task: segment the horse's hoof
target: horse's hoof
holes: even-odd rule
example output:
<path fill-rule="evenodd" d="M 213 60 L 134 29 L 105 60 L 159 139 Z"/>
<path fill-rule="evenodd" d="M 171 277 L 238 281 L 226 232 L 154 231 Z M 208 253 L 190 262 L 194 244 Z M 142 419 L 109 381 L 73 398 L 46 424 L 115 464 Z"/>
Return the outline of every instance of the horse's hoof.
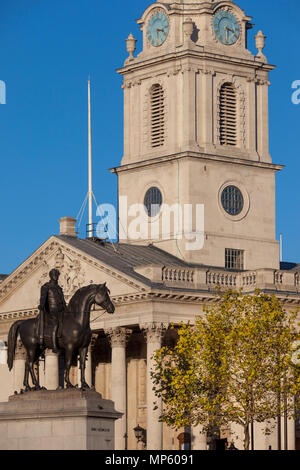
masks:
<path fill-rule="evenodd" d="M 90 388 L 88 384 L 87 383 L 83 383 L 85 384 L 82 384 L 81 389 L 84 391 L 90 390 Z"/>
<path fill-rule="evenodd" d="M 71 384 L 66 384 L 66 389 L 75 389 L 75 386 Z"/>

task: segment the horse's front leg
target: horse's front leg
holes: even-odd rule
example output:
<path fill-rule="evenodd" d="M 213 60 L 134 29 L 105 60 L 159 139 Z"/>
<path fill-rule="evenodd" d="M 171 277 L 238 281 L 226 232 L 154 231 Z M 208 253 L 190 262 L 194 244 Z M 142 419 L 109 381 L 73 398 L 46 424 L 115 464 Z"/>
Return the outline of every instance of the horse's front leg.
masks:
<path fill-rule="evenodd" d="M 79 351 L 80 355 L 79 358 L 80 362 L 81 380 L 81 387 L 83 390 L 87 390 L 91 388 L 90 387 L 87 383 L 85 379 L 85 369 L 88 347 L 84 347 Z"/>
<path fill-rule="evenodd" d="M 68 349 L 66 350 L 65 351 L 65 384 L 67 389 L 70 388 L 75 388 L 75 386 L 71 383 L 70 378 L 70 371 L 72 363 L 73 351 L 74 350 Z"/>

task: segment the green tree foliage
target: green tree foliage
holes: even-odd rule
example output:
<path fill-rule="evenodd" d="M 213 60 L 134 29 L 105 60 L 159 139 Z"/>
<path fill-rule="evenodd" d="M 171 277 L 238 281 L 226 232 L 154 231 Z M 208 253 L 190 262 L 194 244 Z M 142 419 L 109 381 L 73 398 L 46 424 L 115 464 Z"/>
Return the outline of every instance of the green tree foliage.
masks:
<path fill-rule="evenodd" d="M 270 432 L 272 421 L 284 412 L 289 417 L 293 417 L 295 412 L 295 400 L 300 391 L 300 382 L 298 370 L 291 361 L 294 352 L 293 344 L 297 338 L 295 322 L 296 316 L 285 311 L 280 300 L 275 297 L 256 291 L 254 295 L 244 295 L 243 293 L 230 290 L 224 293 L 220 293 L 215 303 L 205 307 L 203 317 L 197 319 L 195 325 L 181 324 L 178 333 L 177 345 L 172 349 L 164 347 L 155 353 L 155 364 L 152 375 L 156 395 L 163 398 L 164 410 L 161 420 L 176 428 L 184 426 L 202 424 L 205 430 L 236 423 L 244 428 L 244 448 L 249 449 L 249 426 L 251 422 L 269 423 L 264 432 Z"/>

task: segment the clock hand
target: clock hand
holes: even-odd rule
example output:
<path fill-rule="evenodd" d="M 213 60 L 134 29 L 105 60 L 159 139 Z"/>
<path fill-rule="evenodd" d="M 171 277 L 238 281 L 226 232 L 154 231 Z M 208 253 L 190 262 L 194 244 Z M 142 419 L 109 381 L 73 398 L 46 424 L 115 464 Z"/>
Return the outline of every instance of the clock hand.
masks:
<path fill-rule="evenodd" d="M 227 27 L 226 26 L 226 30 L 231 32 L 234 33 L 234 32 L 231 28 Z"/>

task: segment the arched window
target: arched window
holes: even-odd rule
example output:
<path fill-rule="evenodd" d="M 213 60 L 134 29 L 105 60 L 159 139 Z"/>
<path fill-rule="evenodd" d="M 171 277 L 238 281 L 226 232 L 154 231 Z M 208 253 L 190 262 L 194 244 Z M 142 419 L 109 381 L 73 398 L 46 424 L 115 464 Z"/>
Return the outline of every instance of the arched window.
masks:
<path fill-rule="evenodd" d="M 151 147 L 155 148 L 164 145 L 165 137 L 165 103 L 164 90 L 158 83 L 152 86 L 150 93 L 150 106 L 151 120 L 150 124 L 151 128 Z"/>
<path fill-rule="evenodd" d="M 191 450 L 191 437 L 190 433 L 183 432 L 177 436 L 177 438 L 179 441 L 179 450 Z"/>
<path fill-rule="evenodd" d="M 236 89 L 234 85 L 230 83 L 226 83 L 221 87 L 220 94 L 220 119 L 219 123 L 220 135 L 220 144 L 222 145 L 237 146 L 237 93 Z"/>

